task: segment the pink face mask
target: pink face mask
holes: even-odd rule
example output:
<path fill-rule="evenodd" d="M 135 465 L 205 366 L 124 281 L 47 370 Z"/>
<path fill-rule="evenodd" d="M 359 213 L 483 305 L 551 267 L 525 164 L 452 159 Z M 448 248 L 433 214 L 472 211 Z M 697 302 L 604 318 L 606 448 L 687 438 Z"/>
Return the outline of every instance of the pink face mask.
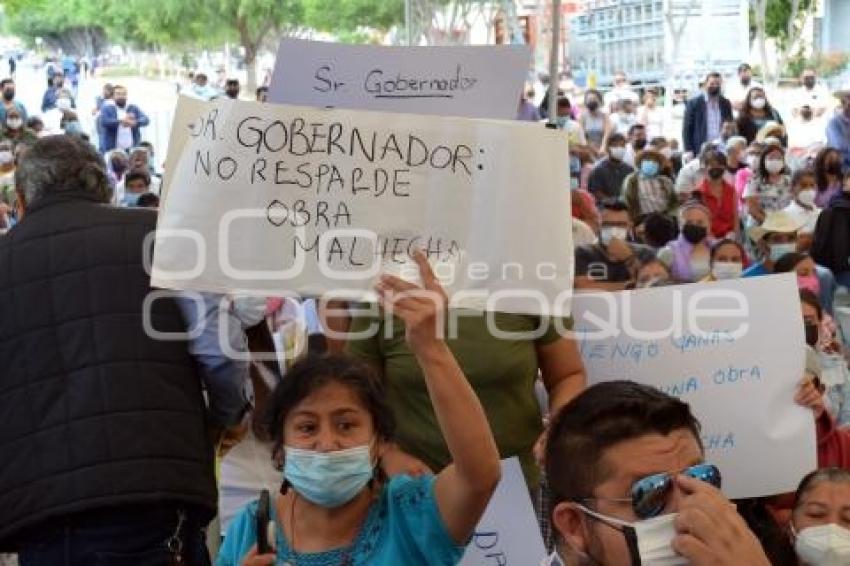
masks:
<path fill-rule="evenodd" d="M 798 288 L 802 290 L 808 290 L 812 292 L 816 295 L 819 295 L 820 291 L 820 286 L 819 281 L 816 275 L 810 275 L 806 276 L 797 276 L 798 284 Z"/>

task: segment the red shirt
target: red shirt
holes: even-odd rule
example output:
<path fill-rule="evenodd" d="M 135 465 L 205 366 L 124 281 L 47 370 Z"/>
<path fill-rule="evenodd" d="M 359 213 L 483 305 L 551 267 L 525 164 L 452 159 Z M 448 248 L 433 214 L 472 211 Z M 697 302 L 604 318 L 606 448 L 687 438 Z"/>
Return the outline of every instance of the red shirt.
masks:
<path fill-rule="evenodd" d="M 711 211 L 711 231 L 713 236 L 718 239 L 725 238 L 730 232 L 734 232 L 736 228 L 735 224 L 736 216 L 736 192 L 734 187 L 724 181 L 721 199 L 716 198 L 711 192 L 709 188 L 709 181 L 705 178 L 698 187 L 698 191 L 704 204 Z"/>
<path fill-rule="evenodd" d="M 818 468 L 835 467 L 850 471 L 850 430 L 838 427 L 832 417 L 825 411 L 816 423 L 818 454 Z"/>

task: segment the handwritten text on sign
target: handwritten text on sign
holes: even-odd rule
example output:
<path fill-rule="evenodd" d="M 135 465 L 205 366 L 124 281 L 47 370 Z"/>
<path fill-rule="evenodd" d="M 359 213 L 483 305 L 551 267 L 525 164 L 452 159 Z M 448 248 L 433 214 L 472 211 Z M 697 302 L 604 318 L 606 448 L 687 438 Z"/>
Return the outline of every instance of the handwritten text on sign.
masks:
<path fill-rule="evenodd" d="M 796 282 L 792 276 L 773 276 L 733 281 L 660 288 L 621 293 L 577 295 L 573 303 L 580 350 L 591 382 L 626 379 L 652 385 L 689 403 L 702 425 L 702 437 L 707 460 L 718 465 L 723 475 L 724 492 L 733 498 L 763 496 L 794 490 L 802 477 L 817 466 L 812 412 L 794 404 L 793 398 L 804 367 L 804 339 Z"/>
<path fill-rule="evenodd" d="M 405 47 L 394 47 L 338 44 L 285 38 L 280 45 L 268 100 L 276 103 L 451 116 L 508 119 L 516 118 L 518 100 L 526 75 L 530 58 L 530 51 L 523 46 Z"/>
<path fill-rule="evenodd" d="M 179 102 L 169 160 L 165 202 L 161 212 L 153 275 L 154 284 L 168 288 L 265 293 L 361 292 L 371 289 L 379 272 L 409 266 L 409 253 L 423 248 L 450 292 L 465 292 L 474 304 L 497 295 L 499 305 L 487 304 L 489 310 L 567 315 L 572 274 L 565 138 L 536 125 L 337 110 L 323 110 L 227 101 L 204 102 L 183 98 Z M 545 238 L 538 227 L 546 225 Z"/>
<path fill-rule="evenodd" d="M 523 566 L 540 564 L 546 553 L 540 530 L 521 469 L 517 458 L 502 460 L 502 479 L 473 535 L 459 566 Z"/>

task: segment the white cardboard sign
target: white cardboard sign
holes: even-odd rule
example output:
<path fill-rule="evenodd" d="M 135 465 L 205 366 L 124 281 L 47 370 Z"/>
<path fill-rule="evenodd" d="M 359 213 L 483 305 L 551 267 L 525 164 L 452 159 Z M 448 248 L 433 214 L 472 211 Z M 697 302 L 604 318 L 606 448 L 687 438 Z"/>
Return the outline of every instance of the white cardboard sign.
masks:
<path fill-rule="evenodd" d="M 367 300 L 379 274 L 388 271 L 413 280 L 418 274 L 408 255 L 416 247 L 424 250 L 456 306 L 517 313 L 568 315 L 573 269 L 566 137 L 534 124 L 286 106 L 224 100 L 205 102 L 183 97 L 178 104 L 169 155 L 163 203 L 160 212 L 152 276 L 155 287 L 265 295 L 334 293 L 338 296 Z"/>
<path fill-rule="evenodd" d="M 473 535 L 459 566 L 525 566 L 538 564 L 547 555 L 540 530 L 518 459 L 514 457 L 502 461 L 502 479 Z"/>
<path fill-rule="evenodd" d="M 268 100 L 274 103 L 437 115 L 503 119 L 514 119 L 530 61 L 530 49 L 524 46 L 396 47 L 392 46 L 352 45 L 285 38 L 280 44 Z"/>
<path fill-rule="evenodd" d="M 577 294 L 572 303 L 579 346 L 591 382 L 625 379 L 652 385 L 689 403 L 702 425 L 702 440 L 706 450 L 706 461 L 717 464 L 723 476 L 723 491 L 732 498 L 766 496 L 795 490 L 803 476 L 817 467 L 814 420 L 811 411 L 795 404 L 793 399 L 804 371 L 805 344 L 796 280 L 791 274 L 722 282 L 647 289 L 605 294 Z"/>

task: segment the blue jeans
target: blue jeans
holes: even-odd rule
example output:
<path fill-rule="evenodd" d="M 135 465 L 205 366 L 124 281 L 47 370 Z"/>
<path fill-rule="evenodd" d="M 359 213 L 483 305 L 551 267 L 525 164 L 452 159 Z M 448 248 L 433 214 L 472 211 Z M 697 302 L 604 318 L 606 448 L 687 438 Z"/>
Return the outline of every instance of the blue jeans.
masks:
<path fill-rule="evenodd" d="M 190 510 L 164 504 L 159 506 L 129 506 L 83 513 L 50 521 L 29 531 L 18 547 L 20 566 L 171 566 L 178 563 L 188 566 L 210 566 L 210 561 L 206 546 L 204 526 Z M 177 551 L 183 562 L 175 562 Z"/>

